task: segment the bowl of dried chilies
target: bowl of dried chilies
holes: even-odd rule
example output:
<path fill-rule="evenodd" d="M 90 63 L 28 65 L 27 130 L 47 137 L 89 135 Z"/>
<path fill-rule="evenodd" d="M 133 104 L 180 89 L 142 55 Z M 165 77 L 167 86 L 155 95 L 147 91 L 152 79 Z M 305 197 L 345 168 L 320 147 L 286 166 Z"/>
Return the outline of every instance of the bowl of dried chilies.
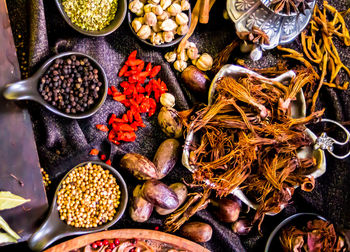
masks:
<path fill-rule="evenodd" d="M 302 87 L 311 81 L 312 76 L 305 71 L 301 71 L 296 75 L 292 70 L 273 79 L 269 79 L 247 69 L 233 65 L 225 65 L 215 77 L 209 92 L 209 103 L 194 113 L 180 113 L 187 132 L 182 159 L 183 165 L 193 172 L 193 179 L 192 186 L 202 187 L 205 192 L 214 191 L 218 197 L 224 197 L 232 193 L 250 207 L 257 210 L 252 223 L 259 222 L 259 229 L 265 215 L 274 215 L 280 212 L 290 201 L 295 189 L 300 186 L 303 191 L 312 191 L 317 177 L 321 176 L 326 170 L 326 162 L 323 148 L 332 151 L 332 143 L 340 143 L 326 136 L 321 142 L 307 127 L 308 124 L 320 121 L 324 110 L 314 112 L 306 116 L 306 105 Z M 349 134 L 344 127 L 340 126 L 347 134 L 346 143 L 349 139 Z M 334 122 L 327 119 L 322 119 L 328 122 Z M 210 193 L 204 193 L 209 197 Z"/>
<path fill-rule="evenodd" d="M 273 251 L 331 251 L 338 252 L 347 251 L 347 246 L 344 237 L 337 232 L 333 224 L 328 221 L 324 218 L 314 213 L 297 213 L 283 220 L 273 231 L 270 235 L 265 248 L 264 252 Z"/>

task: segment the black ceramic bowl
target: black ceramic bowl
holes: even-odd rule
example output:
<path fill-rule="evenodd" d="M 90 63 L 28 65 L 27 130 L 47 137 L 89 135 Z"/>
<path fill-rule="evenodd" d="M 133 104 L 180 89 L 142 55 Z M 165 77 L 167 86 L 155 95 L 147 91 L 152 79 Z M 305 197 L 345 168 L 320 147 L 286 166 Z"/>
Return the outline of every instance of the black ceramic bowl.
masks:
<path fill-rule="evenodd" d="M 66 53 L 61 53 L 51 58 L 44 63 L 33 76 L 25 80 L 20 81 L 15 83 L 7 84 L 3 91 L 3 95 L 6 99 L 11 100 L 32 100 L 38 102 L 52 112 L 60 116 L 72 119 L 81 119 L 86 118 L 96 113 L 98 109 L 102 106 L 107 96 L 108 86 L 108 82 L 106 74 L 101 65 L 94 59 L 90 56 L 86 54 L 78 52 L 64 52 Z M 64 58 L 71 55 L 75 55 L 82 58 L 88 58 L 93 66 L 99 70 L 100 79 L 102 83 L 99 93 L 100 94 L 98 100 L 87 110 L 83 112 L 74 114 L 68 114 L 64 112 L 53 106 L 43 99 L 41 95 L 38 90 L 39 82 L 41 78 L 49 67 L 50 67 L 57 58 Z"/>
<path fill-rule="evenodd" d="M 69 25 L 74 29 L 79 32 L 85 35 L 92 36 L 105 36 L 115 31 L 121 25 L 125 18 L 127 9 L 127 0 L 118 0 L 118 4 L 116 13 L 114 18 L 108 26 L 98 31 L 91 31 L 85 30 L 74 24 L 68 16 L 64 10 L 63 6 L 62 5 L 62 0 L 55 0 L 57 6 L 62 16 L 68 24 Z"/>
<path fill-rule="evenodd" d="M 280 242 L 279 237 L 283 229 L 289 226 L 294 225 L 300 228 L 304 226 L 306 226 L 307 222 L 311 220 L 320 219 L 324 221 L 328 221 L 325 218 L 314 213 L 297 213 L 287 218 L 280 223 L 272 232 L 269 237 L 265 247 L 265 252 L 278 251 L 283 251 L 283 249 Z"/>
<path fill-rule="evenodd" d="M 79 164 L 71 169 L 65 176 L 61 181 L 56 190 L 50 210 L 47 218 L 37 231 L 32 235 L 28 241 L 28 244 L 31 249 L 35 251 L 41 251 L 51 244 L 55 241 L 64 237 L 72 235 L 78 235 L 101 231 L 105 230 L 113 225 L 121 218 L 125 211 L 127 205 L 128 197 L 127 187 L 125 182 L 122 176 L 112 167 L 104 163 L 96 161 L 88 161 L 83 163 Z M 68 175 L 72 171 L 77 168 L 85 165 L 89 163 L 100 165 L 104 170 L 109 170 L 116 179 L 117 184 L 119 185 L 119 189 L 121 193 L 119 201 L 120 201 L 120 205 L 116 209 L 116 213 L 112 220 L 100 226 L 93 228 L 77 228 L 69 225 L 60 219 L 59 214 L 57 208 L 57 194 L 61 187 L 62 182 Z"/>
<path fill-rule="evenodd" d="M 140 41 L 149 46 L 155 47 L 158 48 L 164 48 L 173 46 L 177 44 L 182 40 L 185 35 L 179 36 L 180 35 L 175 35 L 175 39 L 170 42 L 161 44 L 159 45 L 154 45 L 148 40 L 141 39 L 137 34 L 132 27 L 131 22 L 132 24 L 133 19 L 137 17 L 136 15 L 129 10 L 128 11 L 128 23 L 130 28 L 132 32 Z M 189 20 L 188 22 L 188 26 L 190 26 L 191 22 L 191 8 L 187 11 L 184 12 L 188 15 Z"/>

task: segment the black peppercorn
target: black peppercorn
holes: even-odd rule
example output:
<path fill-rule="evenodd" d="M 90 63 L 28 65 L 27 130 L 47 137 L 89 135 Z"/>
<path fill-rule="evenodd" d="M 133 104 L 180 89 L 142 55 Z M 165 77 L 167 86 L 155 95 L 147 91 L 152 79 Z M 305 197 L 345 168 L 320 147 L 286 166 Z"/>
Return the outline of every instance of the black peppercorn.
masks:
<path fill-rule="evenodd" d="M 38 90 L 41 96 L 53 106 L 66 113 L 71 113 L 73 114 L 83 112 L 90 108 L 98 99 L 100 97 L 99 92 L 101 89 L 102 83 L 99 79 L 99 72 L 87 58 L 80 58 L 75 55 L 70 55 L 72 56 L 61 59 L 56 59 L 39 81 Z"/>

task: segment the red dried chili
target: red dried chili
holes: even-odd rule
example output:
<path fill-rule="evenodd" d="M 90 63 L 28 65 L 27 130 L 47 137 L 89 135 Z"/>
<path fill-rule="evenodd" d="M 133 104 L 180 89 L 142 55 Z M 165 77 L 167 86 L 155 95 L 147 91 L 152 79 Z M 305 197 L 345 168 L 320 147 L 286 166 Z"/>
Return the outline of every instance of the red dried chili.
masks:
<path fill-rule="evenodd" d="M 103 131 L 109 131 L 108 137 L 109 141 L 115 144 L 120 144 L 120 141 L 129 142 L 135 141 L 136 137 L 135 133 L 139 127 L 146 127 L 141 117 L 140 113 L 148 113 L 148 116 L 152 116 L 155 112 L 160 96 L 168 90 L 165 83 L 159 79 L 158 80 L 152 79 L 161 71 L 161 66 L 157 65 L 153 67 L 150 62 L 145 66 L 145 62 L 140 59 L 136 59 L 137 51 L 135 50 L 129 55 L 127 60 L 120 70 L 118 74 L 119 77 L 124 77 L 128 80 L 121 81 L 120 86 L 123 90 L 121 93 L 115 86 L 111 86 L 108 90 L 108 95 L 112 97 L 115 100 L 121 103 L 128 109 L 126 113 L 122 115 L 122 118 L 117 118 L 116 114 L 111 115 L 108 121 L 108 125 L 110 125 L 111 130 L 105 125 L 96 125 L 97 128 Z M 150 80 L 145 84 L 147 76 Z M 154 98 L 151 98 L 151 96 L 153 92 Z"/>

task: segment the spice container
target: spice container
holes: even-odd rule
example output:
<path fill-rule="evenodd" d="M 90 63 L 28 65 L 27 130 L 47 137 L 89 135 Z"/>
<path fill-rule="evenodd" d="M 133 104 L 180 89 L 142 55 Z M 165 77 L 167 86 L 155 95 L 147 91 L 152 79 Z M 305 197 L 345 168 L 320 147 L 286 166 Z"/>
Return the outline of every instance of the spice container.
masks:
<path fill-rule="evenodd" d="M 92 36 L 105 36 L 115 31 L 122 23 L 125 17 L 127 8 L 127 0 L 99 1 L 83 1 L 61 0 L 55 0 L 57 6 L 62 16 L 65 20 L 72 28 L 81 33 L 85 35 Z M 91 13 L 93 13 L 91 20 L 90 17 Z M 102 6 L 98 8 L 93 6 Z"/>
<path fill-rule="evenodd" d="M 6 85 L 3 94 L 6 99 L 11 100 L 32 100 L 39 103 L 55 114 L 72 119 L 81 119 L 86 118 L 94 114 L 101 107 L 105 100 L 107 95 L 107 88 L 108 84 L 106 75 L 103 69 L 98 62 L 91 57 L 85 54 L 76 52 L 66 52 L 55 56 L 46 61 L 32 77 L 18 82 Z M 85 80 L 85 72 L 88 79 Z M 73 61 L 75 64 L 73 69 Z"/>
<path fill-rule="evenodd" d="M 181 41 L 185 34 L 191 21 L 191 9 L 188 0 L 184 0 L 183 3 L 184 7 L 182 9 L 180 4 L 175 1 L 170 0 L 162 1 L 148 1 L 148 3 L 143 4 L 144 1 L 134 0 L 129 2 L 128 19 L 129 26 L 132 32 L 139 40 L 148 45 L 161 48 L 173 46 Z M 140 32 L 141 28 L 143 32 Z"/>
<path fill-rule="evenodd" d="M 126 185 L 124 180 L 120 174 L 112 167 L 104 163 L 100 162 L 85 162 L 78 165 L 71 169 L 69 173 L 62 179 L 56 190 L 50 210 L 49 215 L 42 225 L 39 228 L 29 239 L 28 244 L 31 249 L 35 251 L 41 251 L 55 241 L 64 237 L 72 235 L 77 235 L 100 231 L 104 230 L 110 227 L 116 223 L 122 216 L 126 208 L 128 198 L 128 194 Z M 65 222 L 60 219 L 59 211 L 57 209 L 58 205 L 57 202 L 59 191 L 62 189 L 63 183 L 69 176 L 71 172 L 75 171 L 79 168 L 89 164 L 90 163 L 101 166 L 104 170 L 108 170 L 112 174 L 116 180 L 116 182 L 119 186 L 120 194 L 120 205 L 116 208 L 116 212 L 112 220 L 105 223 L 97 227 L 89 228 L 77 228 L 69 225 Z"/>

